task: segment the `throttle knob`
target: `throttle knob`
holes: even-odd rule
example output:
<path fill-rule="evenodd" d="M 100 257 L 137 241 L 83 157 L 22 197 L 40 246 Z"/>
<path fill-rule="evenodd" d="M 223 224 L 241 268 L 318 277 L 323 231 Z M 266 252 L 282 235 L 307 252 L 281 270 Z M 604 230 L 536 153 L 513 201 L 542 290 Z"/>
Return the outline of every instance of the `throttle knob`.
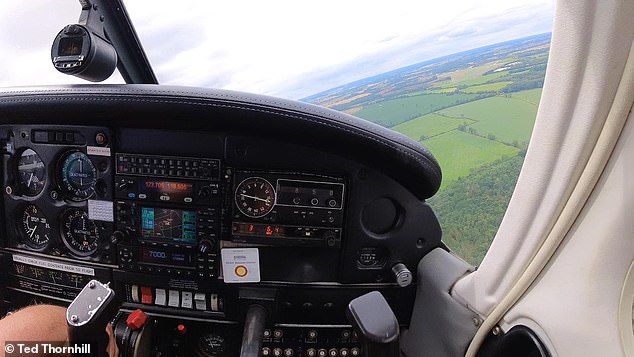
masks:
<path fill-rule="evenodd" d="M 401 287 L 405 287 L 409 286 L 412 282 L 413 278 L 411 271 L 402 263 L 397 263 L 391 269 L 395 277 L 397 284 Z"/>

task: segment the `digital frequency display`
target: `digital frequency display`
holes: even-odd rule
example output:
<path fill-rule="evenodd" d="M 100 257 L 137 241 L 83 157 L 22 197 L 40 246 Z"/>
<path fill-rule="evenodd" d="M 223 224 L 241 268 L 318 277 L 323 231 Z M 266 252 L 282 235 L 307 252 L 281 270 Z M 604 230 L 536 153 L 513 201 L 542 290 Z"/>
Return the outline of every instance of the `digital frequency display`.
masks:
<path fill-rule="evenodd" d="M 163 264 L 181 266 L 189 266 L 192 262 L 192 258 L 191 254 L 180 252 L 173 252 L 160 249 L 150 248 L 141 248 L 141 256 L 140 263 Z"/>
<path fill-rule="evenodd" d="M 169 197 L 169 201 L 183 201 L 186 197 L 193 198 L 194 191 L 194 187 L 192 183 L 172 181 L 141 180 L 140 180 L 139 183 L 139 193 L 148 195 L 148 199 L 154 200 L 158 200 L 162 197 Z"/>
<path fill-rule="evenodd" d="M 196 242 L 196 224 L 197 216 L 195 211 L 190 211 L 174 209 L 170 209 L 141 207 L 141 219 L 142 237 L 147 240 L 160 239 L 173 241 L 181 243 L 190 244 Z"/>

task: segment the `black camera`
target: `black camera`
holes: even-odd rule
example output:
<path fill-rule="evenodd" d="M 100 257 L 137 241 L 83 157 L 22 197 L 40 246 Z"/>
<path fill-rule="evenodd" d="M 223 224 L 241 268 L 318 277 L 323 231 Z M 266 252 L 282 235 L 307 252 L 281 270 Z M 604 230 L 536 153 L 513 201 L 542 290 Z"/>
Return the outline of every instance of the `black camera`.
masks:
<path fill-rule="evenodd" d="M 102 81 L 111 76 L 115 69 L 117 64 L 117 54 L 114 48 L 110 42 L 93 32 L 85 26 L 76 24 L 72 24 L 67 26 L 58 33 L 53 43 L 51 51 L 51 59 L 55 68 L 65 74 L 73 75 L 94 82 Z"/>

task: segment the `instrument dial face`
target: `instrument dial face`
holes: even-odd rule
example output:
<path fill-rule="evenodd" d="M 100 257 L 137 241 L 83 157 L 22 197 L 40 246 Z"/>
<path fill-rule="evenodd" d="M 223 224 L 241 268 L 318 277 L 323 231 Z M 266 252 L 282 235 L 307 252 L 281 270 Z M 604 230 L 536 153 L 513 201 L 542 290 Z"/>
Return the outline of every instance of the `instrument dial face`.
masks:
<path fill-rule="evenodd" d="M 37 196 L 44 188 L 46 181 L 46 168 L 44 163 L 36 152 L 31 149 L 26 149 L 20 156 L 17 163 L 18 181 L 19 186 L 22 193 L 28 196 Z"/>
<path fill-rule="evenodd" d="M 275 190 L 271 183 L 264 179 L 259 177 L 252 177 L 244 180 L 237 186 L 235 193 L 235 203 L 240 212 L 249 217 L 254 218 L 262 217 L 268 214 L 272 210 L 275 203 Z"/>
<path fill-rule="evenodd" d="M 99 232 L 98 228 L 94 222 L 88 218 L 88 214 L 84 211 L 77 209 L 72 209 L 64 213 L 62 229 L 62 237 L 65 244 L 74 254 L 81 256 L 86 256 L 90 255 L 96 251 L 98 247 L 99 238 Z"/>
<path fill-rule="evenodd" d="M 199 355 L 207 357 L 221 357 L 225 356 L 226 343 L 224 337 L 211 333 L 207 333 L 200 336 L 198 340 L 198 349 Z"/>
<path fill-rule="evenodd" d="M 25 243 L 32 248 L 36 249 L 40 249 L 46 246 L 50 240 L 51 232 L 51 228 L 48 220 L 44 213 L 38 209 L 39 208 L 31 203 L 23 208 L 20 218 L 19 230 Z"/>
<path fill-rule="evenodd" d="M 95 185 L 97 178 L 96 168 L 86 154 L 78 151 L 69 153 L 63 158 L 61 166 L 61 183 L 60 188 L 65 192 L 67 197 L 74 201 L 83 201 L 93 196 L 95 189 Z"/>

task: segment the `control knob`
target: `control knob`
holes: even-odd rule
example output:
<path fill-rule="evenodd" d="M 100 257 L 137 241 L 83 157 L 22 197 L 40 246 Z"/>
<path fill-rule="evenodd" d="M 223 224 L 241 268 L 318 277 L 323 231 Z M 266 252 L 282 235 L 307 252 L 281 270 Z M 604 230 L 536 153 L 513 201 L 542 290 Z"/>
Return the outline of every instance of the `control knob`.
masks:
<path fill-rule="evenodd" d="M 110 238 L 110 240 L 112 244 L 117 244 L 125 239 L 125 234 L 121 231 L 118 230 L 113 232 Z"/>
<path fill-rule="evenodd" d="M 214 245 L 211 241 L 207 240 L 201 240 L 198 246 L 198 249 L 199 253 L 204 254 L 211 252 L 214 246 Z"/>
<path fill-rule="evenodd" d="M 198 197 L 205 199 L 210 197 L 211 193 L 211 188 L 208 186 L 204 186 L 200 188 L 197 193 Z"/>
<path fill-rule="evenodd" d="M 111 236 L 110 240 L 112 244 L 117 244 L 123 241 L 125 242 L 129 241 L 131 236 L 133 232 L 133 230 L 129 228 L 122 228 L 124 229 L 114 231 Z"/>
<path fill-rule="evenodd" d="M 402 263 L 397 263 L 391 269 L 395 277 L 397 284 L 401 287 L 405 287 L 409 286 L 412 282 L 413 278 L 411 271 Z"/>
<path fill-rule="evenodd" d="M 332 231 L 326 231 L 324 234 L 324 240 L 327 246 L 330 247 L 334 247 L 336 244 L 336 236 L 334 232 Z"/>

